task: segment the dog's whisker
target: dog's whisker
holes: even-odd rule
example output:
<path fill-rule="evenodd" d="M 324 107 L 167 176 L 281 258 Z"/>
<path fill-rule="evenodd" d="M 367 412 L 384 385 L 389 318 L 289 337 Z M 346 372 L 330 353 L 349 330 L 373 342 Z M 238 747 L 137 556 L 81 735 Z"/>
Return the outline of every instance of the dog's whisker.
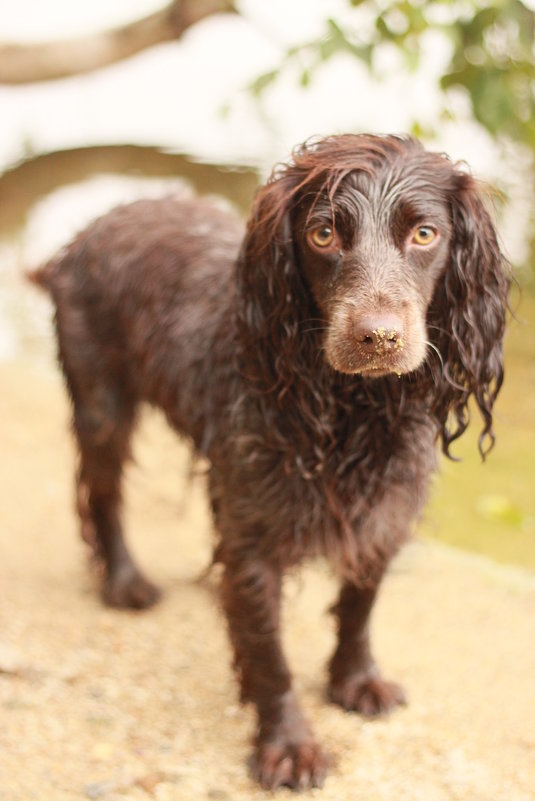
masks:
<path fill-rule="evenodd" d="M 313 318 L 303 318 L 303 319 L 299 321 L 299 325 L 305 325 L 309 324 L 316 323 L 327 326 L 329 323 L 329 321 L 323 318 L 317 318 L 311 317 Z"/>
<path fill-rule="evenodd" d="M 326 326 L 320 326 L 302 329 L 301 333 L 304 333 L 322 332 L 329 330 L 329 326 L 325 325 Z"/>
<path fill-rule="evenodd" d="M 444 361 L 441 353 L 436 345 L 428 340 L 424 340 L 427 347 L 431 349 L 437 356 L 441 366 L 442 370 L 444 370 Z"/>

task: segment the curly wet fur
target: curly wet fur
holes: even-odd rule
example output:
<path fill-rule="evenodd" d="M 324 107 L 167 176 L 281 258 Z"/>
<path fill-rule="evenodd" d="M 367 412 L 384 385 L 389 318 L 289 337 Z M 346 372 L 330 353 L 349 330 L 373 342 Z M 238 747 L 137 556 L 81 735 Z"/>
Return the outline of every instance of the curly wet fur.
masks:
<path fill-rule="evenodd" d="M 245 233 L 236 217 L 202 199 L 164 198 L 121 206 L 96 222 L 33 277 L 51 292 L 56 308 L 59 354 L 73 406 L 73 424 L 80 452 L 79 507 L 85 538 L 92 540 L 106 567 L 104 598 L 117 606 L 145 606 L 157 599 L 157 590 L 137 569 L 123 541 L 120 519 L 121 473 L 140 400 L 163 408 L 172 427 L 190 438 L 197 452 L 210 459 L 209 490 L 219 542 L 216 553 L 223 565 L 222 594 L 242 696 L 257 705 L 258 723 L 253 770 L 264 787 L 321 785 L 329 764 L 300 710 L 279 638 L 280 589 L 284 570 L 310 556 L 327 555 L 342 578 L 341 596 L 333 611 L 338 622 L 339 643 L 330 663 L 329 697 L 346 708 L 374 715 L 403 702 L 402 689 L 381 678 L 370 651 L 367 623 L 381 577 L 422 508 L 439 438 L 445 453 L 468 426 L 470 397 L 484 421 L 479 445 L 483 454 L 493 444 L 492 408 L 503 379 L 502 352 L 508 278 L 493 224 L 472 177 L 441 155 L 429 152 L 413 139 L 347 135 L 304 144 L 257 194 Z M 431 227 L 436 237 L 429 247 L 415 246 L 412 231 L 422 225 Z M 333 245 L 316 248 L 310 233 L 322 226 L 333 230 Z"/>

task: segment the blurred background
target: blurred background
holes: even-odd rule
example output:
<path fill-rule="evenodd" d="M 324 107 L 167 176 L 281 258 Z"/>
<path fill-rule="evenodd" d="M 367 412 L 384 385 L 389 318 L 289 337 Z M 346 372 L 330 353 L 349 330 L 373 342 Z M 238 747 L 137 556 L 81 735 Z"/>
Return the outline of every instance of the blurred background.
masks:
<path fill-rule="evenodd" d="M 93 0 L 88 5 L 61 0 L 0 0 L 0 373 L 6 413 L 0 427 L 32 428 L 16 403 L 9 405 L 10 381 L 27 382 L 27 396 L 39 395 L 39 382 L 56 373 L 48 301 L 24 282 L 24 271 L 52 254 L 91 219 L 121 201 L 185 186 L 199 192 L 224 195 L 245 214 L 255 188 L 276 162 L 287 157 L 294 145 L 312 136 L 346 132 L 412 132 L 430 147 L 467 162 L 472 172 L 495 188 L 494 203 L 504 248 L 514 265 L 518 281 L 507 342 L 506 381 L 497 406 L 497 446 L 483 466 L 476 448 L 477 425 L 455 447 L 460 463 L 444 462 L 420 533 L 530 569 L 535 570 L 535 159 L 535 0 L 392 2 L 385 0 L 184 0 L 166 4 L 161 0 Z"/>

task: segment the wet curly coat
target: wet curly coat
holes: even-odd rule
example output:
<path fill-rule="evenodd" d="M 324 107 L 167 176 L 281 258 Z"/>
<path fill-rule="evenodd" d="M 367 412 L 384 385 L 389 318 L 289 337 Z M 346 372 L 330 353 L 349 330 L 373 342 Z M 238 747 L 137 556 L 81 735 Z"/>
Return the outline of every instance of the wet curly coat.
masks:
<path fill-rule="evenodd" d="M 373 716 L 403 702 L 402 689 L 382 678 L 369 651 L 368 618 L 381 577 L 422 509 L 439 439 L 445 452 L 468 425 L 470 397 L 482 416 L 481 453 L 493 444 L 492 407 L 502 382 L 502 346 L 508 285 L 507 266 L 475 180 L 461 168 L 409 138 L 344 135 L 307 143 L 257 193 L 245 233 L 238 218 L 202 199 L 169 198 L 141 201 L 115 209 L 86 230 L 33 277 L 51 292 L 55 305 L 60 359 L 73 405 L 73 423 L 81 458 L 78 479 L 82 529 L 105 565 L 104 597 L 111 605 L 142 607 L 155 601 L 159 591 L 138 570 L 123 541 L 120 518 L 121 474 L 140 400 L 162 408 L 171 424 L 210 460 L 209 489 L 218 539 L 216 558 L 223 564 L 222 595 L 242 698 L 254 702 L 259 716 L 252 769 L 264 787 L 321 785 L 329 760 L 315 740 L 296 699 L 279 636 L 280 589 L 284 570 L 307 557 L 324 554 L 333 562 L 343 585 L 335 606 L 339 641 L 329 664 L 329 697 L 346 709 Z"/>

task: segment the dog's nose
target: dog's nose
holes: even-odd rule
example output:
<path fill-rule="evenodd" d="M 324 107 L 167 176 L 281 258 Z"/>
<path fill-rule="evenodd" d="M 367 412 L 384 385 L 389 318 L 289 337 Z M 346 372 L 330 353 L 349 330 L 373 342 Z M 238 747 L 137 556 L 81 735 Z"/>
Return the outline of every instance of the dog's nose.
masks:
<path fill-rule="evenodd" d="M 401 319 L 395 315 L 387 314 L 361 318 L 353 323 L 353 334 L 360 348 L 371 353 L 384 350 L 397 349 L 403 347 L 403 325 Z"/>

